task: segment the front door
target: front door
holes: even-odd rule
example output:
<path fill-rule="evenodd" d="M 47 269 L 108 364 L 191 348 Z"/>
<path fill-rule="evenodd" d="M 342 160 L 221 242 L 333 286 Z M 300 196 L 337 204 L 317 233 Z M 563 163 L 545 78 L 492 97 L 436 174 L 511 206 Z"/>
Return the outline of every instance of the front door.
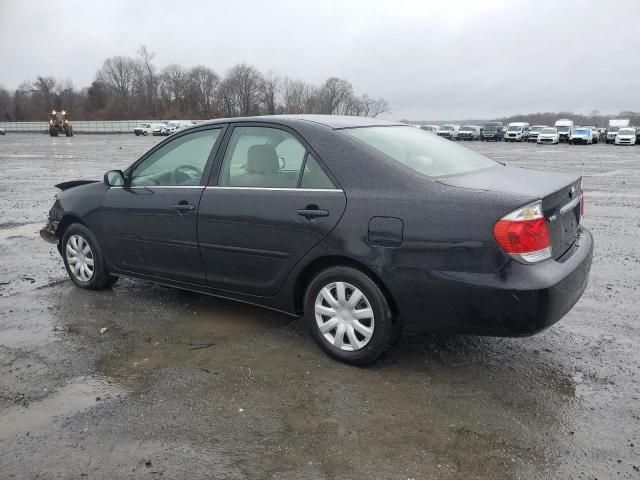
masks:
<path fill-rule="evenodd" d="M 230 135 L 216 184 L 206 188 L 201 200 L 198 219 L 199 242 L 209 285 L 220 290 L 241 292 L 262 296 L 275 295 L 296 263 L 331 231 L 341 217 L 346 205 L 345 195 L 322 165 L 293 133 L 282 129 L 253 126 L 236 126 Z"/>
<path fill-rule="evenodd" d="M 206 276 L 199 252 L 197 238 L 197 213 L 204 186 L 222 131 L 221 127 L 197 130 L 178 135 L 149 153 L 126 172 L 127 182 L 125 187 L 111 187 L 104 196 L 101 217 L 110 259 L 116 270 L 195 284 L 206 284 Z"/>

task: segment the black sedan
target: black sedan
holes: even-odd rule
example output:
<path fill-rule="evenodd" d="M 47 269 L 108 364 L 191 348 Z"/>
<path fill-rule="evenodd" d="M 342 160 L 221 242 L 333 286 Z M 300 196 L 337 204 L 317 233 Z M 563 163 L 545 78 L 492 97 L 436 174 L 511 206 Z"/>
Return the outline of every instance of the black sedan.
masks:
<path fill-rule="evenodd" d="M 299 115 L 215 120 L 186 129 L 156 145 L 127 169 L 107 172 L 103 181 L 75 181 L 63 183 L 41 237 L 57 245 L 71 280 L 79 287 L 93 289 L 109 288 L 121 275 L 258 305 L 304 317 L 315 341 L 332 357 L 353 364 L 369 364 L 381 355 L 404 326 L 413 330 L 504 336 L 530 335 L 555 323 L 573 307 L 586 287 L 593 251 L 592 235 L 581 226 L 583 200 L 580 176 L 511 168 L 412 126 L 356 117 Z"/>

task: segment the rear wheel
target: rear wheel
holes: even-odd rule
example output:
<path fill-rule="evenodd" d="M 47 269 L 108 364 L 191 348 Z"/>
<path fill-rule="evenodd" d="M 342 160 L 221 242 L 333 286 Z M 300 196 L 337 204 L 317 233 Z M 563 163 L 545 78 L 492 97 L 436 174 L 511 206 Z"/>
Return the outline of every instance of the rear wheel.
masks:
<path fill-rule="evenodd" d="M 91 231 L 83 225 L 77 223 L 69 226 L 64 233 L 61 243 L 62 254 L 65 267 L 70 278 L 78 287 L 95 290 L 109 288 L 117 281 L 118 277 L 109 274 L 105 261 L 97 241 Z"/>
<path fill-rule="evenodd" d="M 354 365 L 364 365 L 372 363 L 383 354 L 393 340 L 399 336 L 400 324 L 394 322 L 394 318 L 384 294 L 373 280 L 361 271 L 347 267 L 332 267 L 318 274 L 311 282 L 306 292 L 304 306 L 306 324 L 314 340 L 328 355 L 340 361 Z"/>

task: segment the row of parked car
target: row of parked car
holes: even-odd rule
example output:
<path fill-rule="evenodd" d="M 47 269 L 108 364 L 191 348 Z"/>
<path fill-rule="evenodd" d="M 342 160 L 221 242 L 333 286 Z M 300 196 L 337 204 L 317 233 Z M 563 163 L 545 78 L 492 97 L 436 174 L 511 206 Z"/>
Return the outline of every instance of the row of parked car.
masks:
<path fill-rule="evenodd" d="M 557 144 L 561 142 L 572 144 L 595 144 L 601 141 L 618 145 L 640 145 L 640 128 L 629 127 L 627 123 L 621 126 L 612 121 L 608 129 L 592 125 L 574 126 L 573 121 L 565 119 L 556 121 L 554 126 L 540 125 L 531 126 L 525 122 L 513 122 L 505 125 L 501 122 L 488 122 L 484 126 L 470 125 L 460 125 L 449 124 L 440 126 L 436 125 L 419 125 L 421 129 L 435 133 L 439 136 L 453 140 L 463 141 L 468 140 L 518 142 L 535 142 L 539 144 Z"/>
<path fill-rule="evenodd" d="M 197 122 L 190 120 L 173 120 L 173 121 L 154 123 L 141 123 L 134 129 L 133 133 L 137 136 L 145 136 L 149 135 L 158 136 L 168 136 L 180 130 L 193 125 Z"/>

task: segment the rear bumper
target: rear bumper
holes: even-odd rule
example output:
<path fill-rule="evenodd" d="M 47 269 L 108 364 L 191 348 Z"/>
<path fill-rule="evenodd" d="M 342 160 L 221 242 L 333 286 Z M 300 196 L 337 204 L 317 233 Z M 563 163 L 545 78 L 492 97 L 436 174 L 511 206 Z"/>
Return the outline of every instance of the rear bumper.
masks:
<path fill-rule="evenodd" d="M 416 331 L 434 331 L 451 333 L 499 336 L 525 336 L 534 334 L 551 326 L 563 317 L 577 302 L 586 288 L 593 255 L 593 238 L 589 231 L 581 229 L 580 235 L 572 247 L 559 260 L 548 260 L 532 265 L 524 265 L 512 260 L 499 272 L 492 273 L 413 271 L 398 272 L 388 285 L 407 328 Z M 386 272 L 388 276 L 394 276 L 392 272 Z"/>

